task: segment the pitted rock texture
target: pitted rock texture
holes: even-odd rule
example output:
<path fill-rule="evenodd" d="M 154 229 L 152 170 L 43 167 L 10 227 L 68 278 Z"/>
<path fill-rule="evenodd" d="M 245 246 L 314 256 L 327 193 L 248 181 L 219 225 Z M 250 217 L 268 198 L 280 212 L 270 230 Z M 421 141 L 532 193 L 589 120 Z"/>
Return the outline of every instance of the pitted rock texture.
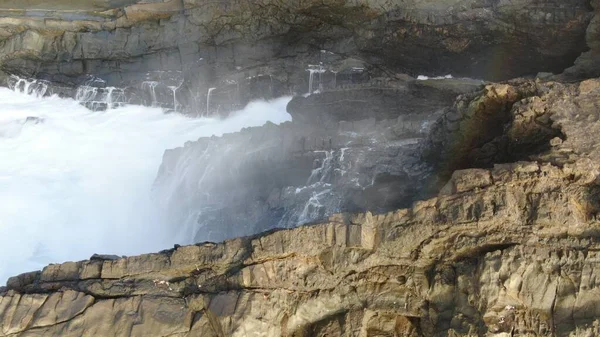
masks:
<path fill-rule="evenodd" d="M 600 290 L 596 281 L 599 267 L 600 158 L 594 137 L 600 118 L 600 79 L 571 84 L 526 81 L 491 85 L 472 98 L 478 108 L 463 116 L 461 127 L 473 127 L 467 117 L 480 116 L 486 124 L 481 102 L 512 102 L 514 93 L 528 93 L 507 106 L 506 137 L 521 134 L 536 142 L 549 142 L 549 146 L 529 155 L 529 160 L 455 171 L 437 197 L 415 203 L 412 207 L 382 214 L 338 214 L 319 224 L 271 232 L 222 242 L 179 247 L 158 253 L 126 258 L 96 256 L 93 260 L 51 265 L 42 270 L 11 278 L 0 292 L 0 336 L 71 336 L 94 335 L 127 336 L 490 336 L 600 336 Z M 548 125 L 561 131 L 562 138 L 537 137 L 537 128 Z M 486 144 L 490 138 L 466 137 L 470 145 Z M 442 150 L 455 149 L 456 143 L 444 142 Z M 450 108 L 441 121 L 454 119 Z"/>

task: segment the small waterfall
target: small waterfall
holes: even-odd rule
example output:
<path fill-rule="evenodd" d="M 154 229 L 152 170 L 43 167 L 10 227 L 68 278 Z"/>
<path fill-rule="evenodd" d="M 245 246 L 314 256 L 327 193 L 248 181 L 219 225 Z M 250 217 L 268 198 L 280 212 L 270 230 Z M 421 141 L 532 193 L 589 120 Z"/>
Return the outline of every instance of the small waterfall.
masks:
<path fill-rule="evenodd" d="M 98 88 L 85 85 L 83 86 L 78 87 L 77 92 L 76 90 L 75 100 L 79 102 L 89 102 L 94 100 L 97 94 L 98 90 Z"/>
<path fill-rule="evenodd" d="M 315 151 L 315 153 L 324 153 L 325 157 L 321 163 L 320 167 L 313 169 L 309 178 L 306 185 L 312 185 L 316 183 L 323 183 L 328 181 L 334 169 L 333 161 L 334 157 L 334 150 L 330 151 Z"/>
<path fill-rule="evenodd" d="M 295 190 L 295 195 L 304 195 L 305 201 L 302 207 L 293 209 L 290 215 L 286 219 L 295 219 L 295 225 L 306 224 L 321 219 L 325 216 L 339 211 L 341 200 L 333 187 L 336 183 L 337 179 L 344 179 L 350 166 L 345 157 L 349 148 L 343 148 L 339 150 L 323 151 L 315 151 L 315 153 L 320 153 L 325 155 L 318 164 L 318 166 L 312 170 L 311 174 L 306 183 L 306 185 Z M 280 223 L 281 228 L 286 226 Z"/>
<path fill-rule="evenodd" d="M 185 80 L 183 72 L 179 71 L 154 71 L 146 73 L 146 77 L 139 88 L 145 93 L 148 93 L 150 102 L 148 102 L 148 96 L 145 96 L 145 103 L 153 107 L 172 108 L 172 112 L 180 112 L 184 110 L 183 104 L 179 101 L 177 96 L 178 90 L 182 87 Z"/>
<path fill-rule="evenodd" d="M 81 104 L 94 111 L 111 109 L 125 105 L 127 101 L 125 95 L 125 89 L 113 87 L 100 88 L 87 85 L 82 85 L 77 88 L 75 99 Z"/>
<path fill-rule="evenodd" d="M 106 90 L 105 95 L 105 101 L 107 105 L 108 108 L 113 108 L 119 106 L 120 106 L 126 102 L 126 99 L 124 89 L 113 87 L 108 87 L 104 90 Z"/>
<path fill-rule="evenodd" d="M 125 105 L 127 102 L 125 95 L 125 90 L 121 88 L 111 87 L 106 87 L 106 81 L 96 77 L 90 77 L 88 81 L 78 87 L 77 88 L 74 99 L 87 108 L 94 111 L 98 111 L 117 108 Z"/>
<path fill-rule="evenodd" d="M 332 71 L 334 75 L 334 79 L 333 86 L 334 89 L 337 88 L 337 73 L 339 72 L 335 71 Z"/>
<path fill-rule="evenodd" d="M 159 84 L 159 82 L 157 81 L 144 81 L 142 84 L 142 90 L 147 90 L 150 92 L 151 98 L 151 106 L 156 108 L 159 104 L 157 99 L 156 88 Z"/>
<path fill-rule="evenodd" d="M 303 209 L 298 218 L 298 224 L 304 224 L 316 220 L 320 218 L 324 215 L 325 207 L 322 203 L 322 199 L 326 199 L 329 195 L 332 189 L 326 189 L 317 193 L 313 193 L 305 205 L 304 209 Z"/>
<path fill-rule="evenodd" d="M 206 115 L 207 117 L 210 116 L 210 105 L 211 93 L 217 88 L 209 88 L 207 94 L 207 98 Z"/>
<path fill-rule="evenodd" d="M 173 111 L 176 112 L 177 112 L 177 107 L 178 103 L 177 100 L 176 93 L 179 88 L 179 86 L 168 86 L 168 88 L 172 91 L 173 95 Z"/>
<path fill-rule="evenodd" d="M 318 65 L 308 65 L 308 69 L 305 70 L 309 72 L 309 86 L 307 95 L 310 95 L 315 92 L 314 85 L 314 76 L 315 74 L 319 74 L 319 87 L 321 84 L 321 78 L 322 74 L 327 71 L 323 67 L 322 63 Z"/>
<path fill-rule="evenodd" d="M 8 81 L 8 87 L 13 91 L 30 95 L 34 95 L 37 97 L 41 97 L 45 96 L 48 90 L 48 82 L 41 80 L 31 80 L 25 79 L 12 75 Z"/>

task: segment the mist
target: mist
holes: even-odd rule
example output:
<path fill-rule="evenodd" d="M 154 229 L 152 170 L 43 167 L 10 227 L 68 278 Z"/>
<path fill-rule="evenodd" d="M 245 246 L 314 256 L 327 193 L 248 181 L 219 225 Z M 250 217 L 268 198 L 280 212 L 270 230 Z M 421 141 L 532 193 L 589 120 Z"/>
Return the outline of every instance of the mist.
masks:
<path fill-rule="evenodd" d="M 262 125 L 266 122 L 281 123 L 292 119 L 285 109 L 290 97 L 284 97 L 268 102 L 253 102 L 225 119 L 198 118 L 194 119 L 175 113 L 166 114 L 163 109 L 131 105 L 103 111 L 91 111 L 71 99 L 62 99 L 55 96 L 41 98 L 0 88 L 0 284 L 4 284 L 7 278 L 23 272 L 39 269 L 48 264 L 85 259 L 95 253 L 125 255 L 146 253 L 172 247 L 176 242 L 173 231 L 160 221 L 159 207 L 151 196 L 152 186 L 165 149 L 182 146 L 184 142 L 207 136 L 235 132 L 245 127 Z"/>

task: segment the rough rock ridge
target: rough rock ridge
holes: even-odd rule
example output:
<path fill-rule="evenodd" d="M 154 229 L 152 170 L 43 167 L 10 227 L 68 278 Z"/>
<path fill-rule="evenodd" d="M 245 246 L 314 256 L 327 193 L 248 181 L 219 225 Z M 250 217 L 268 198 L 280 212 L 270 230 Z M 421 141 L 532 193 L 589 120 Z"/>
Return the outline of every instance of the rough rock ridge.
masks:
<path fill-rule="evenodd" d="M 491 85 L 470 98 L 459 98 L 455 106 L 448 110 L 435 129 L 442 134 L 441 154 L 461 146 L 483 148 L 488 144 L 524 144 L 538 151 L 518 152 L 522 161 L 455 171 L 437 197 L 415 203 L 412 207 L 383 214 L 334 215 L 323 223 L 226 241 L 179 247 L 158 253 L 126 258 L 96 256 L 93 260 L 47 266 L 43 271 L 24 274 L 10 279 L 6 288 L 0 290 L 0 336 L 306 336 L 600 336 L 598 274 L 599 194 L 600 152 L 593 137 L 600 127 L 600 79 L 571 84 L 525 81 Z M 506 111 L 504 133 L 483 137 L 479 135 L 457 139 L 451 125 L 462 128 L 497 120 L 497 106 L 491 102 L 503 102 L 501 111 Z M 459 165 L 474 166 L 481 162 L 468 155 Z M 440 166 L 456 164 L 442 159 Z M 495 150 L 501 156 L 511 152 Z M 548 139 L 558 129 L 559 136 Z"/>

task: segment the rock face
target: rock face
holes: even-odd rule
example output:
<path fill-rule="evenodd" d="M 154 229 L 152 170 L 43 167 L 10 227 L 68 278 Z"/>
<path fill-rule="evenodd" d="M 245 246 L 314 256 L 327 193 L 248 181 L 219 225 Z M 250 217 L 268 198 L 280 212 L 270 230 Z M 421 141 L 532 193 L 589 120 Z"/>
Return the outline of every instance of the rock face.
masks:
<path fill-rule="evenodd" d="M 594 11 L 588 0 L 542 0 L 499 1 L 493 0 L 411 1 L 390 0 L 349 1 L 345 0 L 261 1 L 236 0 L 218 1 L 195 0 L 129 1 L 106 1 L 60 0 L 50 4 L 39 1 L 18 2 L 12 1 L 0 6 L 0 69 L 6 73 L 46 79 L 71 85 L 89 82 L 88 74 L 106 81 L 104 85 L 135 88 L 134 102 L 171 105 L 177 111 L 179 105 L 188 107 L 198 114 L 231 111 L 253 99 L 278 97 L 284 94 L 309 92 L 311 74 L 318 69 L 325 76 L 351 77 L 352 71 L 365 70 L 369 77 L 392 76 L 396 73 L 423 74 L 448 74 L 496 80 L 544 71 L 560 72 L 571 65 L 580 54 L 590 48 L 590 52 L 581 57 L 579 75 L 593 68 L 597 39 L 595 21 L 587 28 Z M 211 107 L 208 91 L 214 87 Z M 361 66 L 352 66 L 359 59 Z"/>
<path fill-rule="evenodd" d="M 441 144 L 438 168 L 464 166 L 472 168 L 455 171 L 437 197 L 414 203 L 411 207 L 382 214 L 335 215 L 320 224 L 270 232 L 217 244 L 209 243 L 180 247 L 159 253 L 119 259 L 96 256 L 93 260 L 47 266 L 43 271 L 24 274 L 10 279 L 6 288 L 0 290 L 0 336 L 71 336 L 94 335 L 127 336 L 500 336 L 600 336 L 598 274 L 598 232 L 600 153 L 593 137 L 600 127 L 600 79 L 570 84 L 534 81 L 521 81 L 490 85 L 476 94 L 461 95 L 453 108 L 448 109 L 432 131 Z M 481 161 L 482 156 L 470 155 L 502 141 L 507 147 L 497 147 L 484 158 L 509 158 L 522 160 L 505 164 Z M 502 119 L 504 132 L 485 136 L 486 127 Z M 446 154 L 459 148 L 468 154 L 454 162 Z M 464 128 L 461 138 L 455 131 Z"/>
<path fill-rule="evenodd" d="M 180 228 L 186 238 L 195 238 L 194 242 L 209 240 L 216 241 L 255 233 L 274 228 L 288 228 L 324 219 L 333 214 L 341 212 L 385 212 L 409 205 L 415 200 L 430 196 L 432 192 L 429 187 L 431 166 L 422 162 L 419 141 L 425 138 L 431 125 L 447 106 L 451 105 L 457 93 L 477 91 L 484 85 L 480 81 L 448 79 L 423 81 L 406 80 L 383 83 L 365 83 L 357 87 L 294 98 L 288 105 L 294 121 L 280 126 L 272 125 L 248 129 L 219 138 L 204 138 L 194 142 L 188 142 L 184 147 L 166 151 L 154 188 L 154 195 L 165 203 L 166 223 L 172 223 L 172 228 Z"/>
<path fill-rule="evenodd" d="M 586 41 L 590 50 L 583 53 L 576 61 L 574 66 L 569 68 L 565 71 L 565 75 L 568 77 L 582 78 L 580 77 L 596 77 L 600 76 L 600 62 L 597 61 L 600 56 L 600 1 L 596 0 L 592 0 L 591 5 L 594 9 L 594 15 L 586 31 Z"/>
<path fill-rule="evenodd" d="M 155 186 L 175 229 L 195 241 L 227 241 L 180 246 L 154 254 L 129 257 L 96 254 L 87 261 L 69 262 L 13 277 L 0 290 L 0 336 L 280 336 L 284 337 L 391 336 L 600 336 L 599 276 L 600 151 L 593 136 L 600 132 L 600 80 L 580 80 L 599 75 L 599 3 L 595 0 L 301 0 L 297 1 L 201 0 L 55 0 L 6 0 L 0 6 L 0 72 L 11 87 L 30 94 L 72 96 L 94 110 L 130 103 L 144 104 L 201 115 L 225 115 L 255 99 L 294 95 L 287 108 L 295 121 L 278 126 L 268 125 L 217 138 L 204 138 L 166 152 Z M 469 76 L 489 80 L 503 80 L 540 71 L 563 74 L 552 78 L 572 83 L 519 79 L 496 84 L 460 79 L 417 81 L 406 74 Z"/>

